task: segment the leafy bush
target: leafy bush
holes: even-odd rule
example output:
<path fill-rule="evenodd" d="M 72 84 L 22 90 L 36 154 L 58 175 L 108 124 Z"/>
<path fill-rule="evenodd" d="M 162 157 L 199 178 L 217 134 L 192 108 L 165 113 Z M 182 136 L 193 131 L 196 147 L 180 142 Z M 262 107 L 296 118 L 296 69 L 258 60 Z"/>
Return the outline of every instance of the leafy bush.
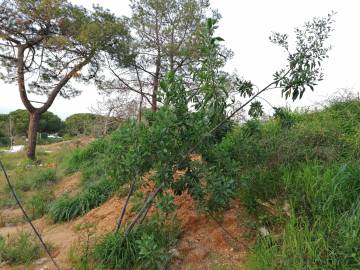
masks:
<path fill-rule="evenodd" d="M 4 137 L 0 136 L 0 146 L 9 146 L 10 144 L 10 138 L 8 137 Z"/>
<path fill-rule="evenodd" d="M 97 265 L 106 269 L 165 269 L 169 261 L 170 257 L 169 250 L 176 242 L 179 232 L 178 226 L 171 225 L 173 226 L 166 225 L 160 226 L 158 218 L 153 218 L 153 219 L 142 224 L 134 231 L 125 238 L 122 233 L 112 233 L 108 234 L 95 246 L 94 253 L 94 257 Z"/>

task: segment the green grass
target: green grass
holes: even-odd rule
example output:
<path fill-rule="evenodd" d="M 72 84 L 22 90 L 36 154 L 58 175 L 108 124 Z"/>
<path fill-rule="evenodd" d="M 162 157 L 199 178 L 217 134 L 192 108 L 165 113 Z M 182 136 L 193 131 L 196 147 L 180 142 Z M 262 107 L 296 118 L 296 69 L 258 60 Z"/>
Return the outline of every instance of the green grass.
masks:
<path fill-rule="evenodd" d="M 281 225 L 284 231 L 283 235 L 271 235 L 265 238 L 259 238 L 250 257 L 248 264 L 249 269 L 294 269 L 298 270 L 307 269 L 360 269 L 360 226 L 354 224 L 360 224 L 360 153 L 360 101 L 355 101 L 336 102 L 320 112 L 290 113 L 263 123 L 252 121 L 233 130 L 211 151 L 205 157 L 208 162 L 221 169 L 223 174 L 236 180 L 239 195 L 247 209 L 257 216 L 259 224 L 264 225 L 271 231 L 277 231 Z M 265 215 L 260 202 L 265 202 L 276 199 L 278 209 L 282 208 L 281 203 L 285 200 L 290 201 L 292 216 L 286 219 L 279 210 L 278 216 Z"/>
<path fill-rule="evenodd" d="M 99 139 L 82 149 L 75 150 L 73 154 L 64 158 L 61 166 L 64 168 L 65 174 L 70 174 L 80 170 L 82 177 L 82 190 L 74 197 L 65 196 L 58 199 L 51 205 L 49 212 L 50 216 L 54 222 L 68 221 L 84 214 L 104 202 L 130 180 L 149 171 L 151 167 L 150 159 L 150 155 L 140 147 L 134 143 L 134 138 L 143 139 L 145 127 L 133 121 L 129 121 L 108 137 Z"/>
<path fill-rule="evenodd" d="M 29 211 L 29 215 L 33 218 L 38 218 L 47 213 L 50 203 L 54 198 L 52 192 L 54 188 L 56 181 L 62 177 L 64 173 L 64 168 L 61 166 L 53 166 L 63 162 L 73 151 L 71 147 L 64 145 L 63 150 L 51 152 L 46 152 L 46 147 L 38 148 L 36 161 L 31 161 L 26 158 L 25 152 L 22 152 L 10 154 L 0 154 L 0 157 L 10 178 L 10 180 L 17 194 L 24 206 Z M 12 208 L 17 207 L 16 203 L 7 185 L 2 172 L 0 174 L 0 208 Z"/>
<path fill-rule="evenodd" d="M 18 173 L 16 181 L 14 182 L 14 186 L 15 190 L 28 191 L 36 189 L 43 188 L 53 183 L 57 180 L 56 171 L 55 169 L 43 169 L 35 168 L 37 169 L 27 168 L 29 169 L 24 168 L 26 169 L 21 169 Z"/>
<path fill-rule="evenodd" d="M 115 233 L 111 232 L 104 235 L 99 238 L 94 237 L 89 231 L 81 243 L 75 246 L 70 250 L 69 257 L 74 269 L 78 270 L 123 269 L 167 269 L 172 258 L 170 250 L 174 247 L 180 235 L 180 227 L 178 221 L 174 220 L 170 223 L 164 223 L 164 218 L 154 214 L 150 219 L 147 220 L 125 238 L 122 231 Z"/>
<path fill-rule="evenodd" d="M 106 180 L 101 180 L 94 184 L 88 187 L 83 190 L 78 194 L 76 196 L 72 197 L 66 195 L 58 199 L 51 204 L 49 210 L 49 215 L 51 219 L 55 222 L 61 222 L 68 221 L 77 217 L 83 215 L 92 209 L 98 206 L 104 202 L 114 193 L 115 189 L 115 183 L 112 181 Z"/>
<path fill-rule="evenodd" d="M 20 232 L 19 234 L 13 235 L 6 238 L 0 236 L 0 263 L 5 261 L 11 264 L 28 264 L 44 255 L 42 248 L 36 239 L 27 232 Z"/>
<path fill-rule="evenodd" d="M 41 217 L 48 213 L 50 204 L 54 199 L 54 195 L 52 191 L 50 190 L 43 190 L 34 194 L 26 203 L 26 207 L 32 219 L 36 219 Z"/>
<path fill-rule="evenodd" d="M 29 215 L 33 218 L 38 218 L 47 213 L 49 204 L 54 198 L 52 191 L 52 185 L 56 182 L 57 178 L 55 169 L 41 168 L 35 167 L 37 166 L 27 168 L 26 166 L 24 167 L 20 167 L 10 172 L 10 179 L 18 197 L 19 197 L 21 201 L 29 212 Z M 0 195 L 1 201 L 0 205 L 2 208 L 17 207 L 16 202 L 13 197 L 8 186 L 3 182 L 2 190 L 0 190 Z M 2 176 L 0 180 L 4 180 Z"/>
<path fill-rule="evenodd" d="M 104 236 L 101 240 L 94 248 L 94 258 L 95 264 L 104 269 L 166 269 L 171 258 L 169 251 L 175 244 L 179 236 L 180 231 L 178 226 L 175 223 L 171 225 L 161 225 L 161 223 L 158 219 L 153 217 L 152 219 L 144 223 L 129 235 L 125 238 L 122 233 L 111 233 Z"/>
<path fill-rule="evenodd" d="M 316 163 L 305 163 L 297 170 L 285 169 L 283 180 L 290 197 L 293 211 L 293 215 L 285 227 L 284 232 L 284 238 L 277 242 L 270 239 L 265 239 L 259 242 L 249 263 L 251 269 L 360 269 L 360 229 L 358 225 L 360 220 L 360 174 L 359 163 L 344 165 L 323 166 Z"/>

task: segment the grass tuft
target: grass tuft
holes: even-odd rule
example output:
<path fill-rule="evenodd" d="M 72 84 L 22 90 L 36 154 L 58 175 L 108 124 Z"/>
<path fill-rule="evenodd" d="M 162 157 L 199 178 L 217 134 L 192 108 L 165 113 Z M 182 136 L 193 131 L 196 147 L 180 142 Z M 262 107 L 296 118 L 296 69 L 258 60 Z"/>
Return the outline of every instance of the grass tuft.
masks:
<path fill-rule="evenodd" d="M 166 269 L 171 258 L 169 251 L 175 244 L 179 235 L 179 227 L 176 225 L 160 225 L 158 218 L 151 218 L 153 219 L 139 226 L 138 228 L 125 238 L 121 232 L 116 234 L 112 233 L 105 235 L 103 239 L 94 247 L 94 257 L 96 264 L 105 269 Z"/>
<path fill-rule="evenodd" d="M 40 245 L 35 238 L 26 232 L 22 232 L 18 234 L 7 237 L 9 238 L 0 237 L 0 262 L 7 262 L 11 264 L 28 264 L 44 255 L 42 249 Z"/>
<path fill-rule="evenodd" d="M 107 180 L 100 180 L 100 181 L 88 187 L 77 195 L 73 197 L 66 195 L 58 199 L 51 204 L 49 210 L 49 215 L 51 219 L 55 222 L 61 222 L 68 221 L 77 217 L 83 215 L 92 209 L 98 206 L 107 200 L 113 193 L 115 189 L 115 185 L 114 182 Z"/>

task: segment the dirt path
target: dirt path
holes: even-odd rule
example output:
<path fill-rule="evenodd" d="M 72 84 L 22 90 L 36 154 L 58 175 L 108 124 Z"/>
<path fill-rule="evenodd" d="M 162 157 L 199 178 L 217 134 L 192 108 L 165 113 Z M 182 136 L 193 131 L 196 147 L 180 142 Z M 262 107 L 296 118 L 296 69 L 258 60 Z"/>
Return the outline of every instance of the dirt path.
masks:
<path fill-rule="evenodd" d="M 78 172 L 71 175 L 65 177 L 56 183 L 56 185 L 54 189 L 54 193 L 55 197 L 59 197 L 65 194 L 72 195 L 70 196 L 76 195 L 79 190 L 79 186 L 81 181 L 81 174 L 82 173 Z"/>

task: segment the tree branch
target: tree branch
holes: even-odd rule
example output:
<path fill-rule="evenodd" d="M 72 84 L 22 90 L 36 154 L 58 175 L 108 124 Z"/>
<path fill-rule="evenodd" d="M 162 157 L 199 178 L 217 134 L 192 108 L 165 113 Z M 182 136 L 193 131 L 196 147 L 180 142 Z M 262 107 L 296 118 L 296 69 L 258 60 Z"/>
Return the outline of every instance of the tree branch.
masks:
<path fill-rule="evenodd" d="M 113 75 L 122 83 L 130 90 L 139 94 L 146 98 L 147 101 L 151 104 L 151 103 L 150 99 L 146 96 L 148 94 L 141 91 L 140 91 L 134 88 L 130 85 L 123 79 L 112 69 L 110 65 L 108 65 L 109 68 Z"/>
<path fill-rule="evenodd" d="M 61 90 L 74 75 L 90 62 L 95 53 L 93 52 L 91 53 L 90 53 L 88 57 L 84 59 L 84 61 L 73 67 L 71 71 L 63 77 L 63 78 L 55 87 L 50 94 L 47 101 L 46 102 L 42 107 L 38 109 L 40 113 L 43 113 L 47 111 L 54 101 L 57 95 Z"/>
<path fill-rule="evenodd" d="M 17 60 L 17 58 L 15 57 L 5 55 L 1 54 L 0 53 L 0 58 L 7 59 L 5 60 L 10 60 L 16 62 Z"/>
<path fill-rule="evenodd" d="M 21 99 L 26 109 L 31 113 L 35 111 L 36 109 L 31 103 L 28 98 L 25 86 L 25 78 L 24 71 L 25 67 L 24 58 L 24 52 L 26 48 L 22 46 L 18 46 L 17 61 L 16 66 L 17 64 L 17 76 L 18 74 L 17 80 Z"/>

